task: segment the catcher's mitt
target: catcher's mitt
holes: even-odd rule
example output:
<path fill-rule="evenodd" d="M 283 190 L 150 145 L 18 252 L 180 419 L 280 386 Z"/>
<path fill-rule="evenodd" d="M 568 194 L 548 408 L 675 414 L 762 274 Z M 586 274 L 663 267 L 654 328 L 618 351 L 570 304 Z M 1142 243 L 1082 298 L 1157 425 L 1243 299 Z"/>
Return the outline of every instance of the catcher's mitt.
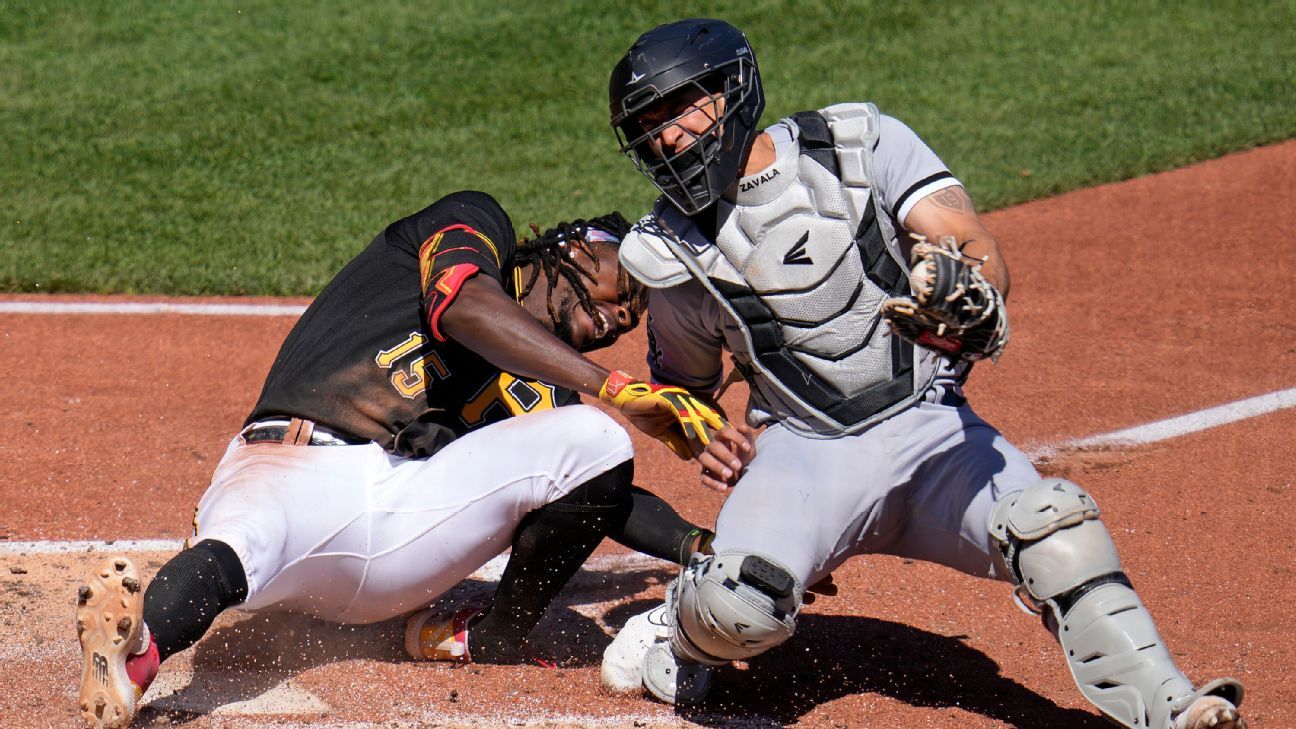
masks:
<path fill-rule="evenodd" d="M 975 361 L 988 357 L 996 361 L 1008 343 L 1009 329 L 1002 294 L 979 272 L 983 261 L 962 256 L 954 237 L 944 236 L 935 245 L 920 237 L 912 249 L 910 281 L 912 296 L 890 298 L 883 302 L 882 313 L 894 332 L 908 340 L 939 351 L 952 360 Z"/>
<path fill-rule="evenodd" d="M 674 386 L 652 385 L 638 381 L 625 372 L 617 371 L 611 374 L 601 389 L 600 399 L 617 409 L 639 428 L 662 442 L 681 459 L 688 460 L 702 453 L 711 441 L 714 432 L 725 427 L 727 423 L 721 414 L 711 405 L 682 388 Z"/>

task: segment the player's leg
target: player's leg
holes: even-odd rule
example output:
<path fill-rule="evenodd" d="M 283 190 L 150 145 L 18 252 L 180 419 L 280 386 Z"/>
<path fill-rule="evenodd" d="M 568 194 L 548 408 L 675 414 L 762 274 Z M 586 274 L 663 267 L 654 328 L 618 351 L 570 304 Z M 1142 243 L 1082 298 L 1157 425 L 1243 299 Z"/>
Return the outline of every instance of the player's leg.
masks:
<path fill-rule="evenodd" d="M 608 536 L 624 546 L 644 554 L 685 566 L 694 552 L 710 553 L 714 532 L 683 519 L 665 500 L 641 487 L 633 486 L 624 518 L 618 521 L 613 530 Z"/>
<path fill-rule="evenodd" d="M 85 665 L 81 688 L 81 711 L 89 726 L 126 726 L 134 715 L 137 701 L 157 674 L 161 662 L 197 641 L 222 611 L 243 601 L 247 595 L 247 580 L 242 561 L 228 543 L 206 538 L 175 555 L 163 566 L 144 590 L 142 576 L 128 558 L 120 556 L 107 559 L 79 590 L 77 624 Z M 211 505 L 222 500 L 241 502 L 237 494 L 268 490 L 270 486 L 247 477 L 250 466 L 273 445 L 247 449 L 237 439 L 227 450 L 202 501 L 211 516 Z M 264 512 L 250 525 L 269 534 L 283 531 L 276 528 L 279 518 L 272 512 Z M 220 525 L 220 509 L 213 518 L 204 520 Z M 246 506 L 235 514 L 248 515 Z"/>
<path fill-rule="evenodd" d="M 934 434 L 948 429 L 951 438 L 913 469 L 909 485 L 911 514 L 903 531 L 886 552 L 942 563 L 973 574 L 1013 581 L 1021 604 L 1040 615 L 1061 644 L 1069 666 L 1083 694 L 1112 720 L 1126 727 L 1244 727 L 1234 708 L 1241 699 L 1241 686 L 1232 680 L 1213 681 L 1196 690 L 1177 668 L 1152 619 L 1123 572 L 1117 552 L 1091 497 L 1075 484 L 1059 479 L 1040 479 L 1028 459 L 967 407 L 955 408 L 923 404 L 913 423 L 916 432 Z"/>
<path fill-rule="evenodd" d="M 89 712 L 101 723 L 105 714 L 133 715 L 133 703 L 143 694 L 157 674 L 162 661 L 197 642 L 223 610 L 244 600 L 247 585 L 238 558 L 227 545 L 208 539 L 180 552 L 166 563 L 143 591 L 139 572 L 127 557 L 115 557 L 105 561 L 78 592 L 78 630 L 87 666 L 96 667 L 98 676 L 83 677 L 81 703 L 83 712 Z M 105 633 L 102 629 L 111 625 L 112 629 Z"/>
<path fill-rule="evenodd" d="M 683 520 L 664 500 L 641 488 L 631 486 L 633 463 L 628 461 L 581 484 L 565 496 L 526 514 L 513 534 L 511 554 L 490 607 L 469 623 L 474 641 L 473 660 L 495 662 L 517 658 L 523 641 L 538 621 L 547 606 L 605 536 L 649 554 L 685 565 L 690 554 L 706 545 L 710 533 Z"/>
<path fill-rule="evenodd" d="M 478 662 L 504 662 L 520 658 L 523 643 L 563 584 L 575 573 L 604 535 L 643 553 L 683 565 L 694 552 L 709 552 L 713 533 L 683 520 L 666 501 L 642 488 L 630 487 L 628 495 L 623 488 L 633 473 L 630 461 L 581 485 L 565 497 L 529 513 L 514 532 L 511 555 L 489 609 L 478 611 L 471 607 L 448 614 L 430 610 L 413 616 L 407 626 L 408 649 L 417 658 L 456 658 L 466 656 L 468 633 L 472 636 L 471 659 Z"/>
<path fill-rule="evenodd" d="M 511 553 L 490 606 L 468 625 L 472 638 L 472 659 L 479 662 L 501 662 L 521 658 L 524 640 L 538 622 L 548 605 L 599 544 L 624 517 L 633 475 L 633 461 L 626 461 L 587 480 L 559 499 L 539 507 L 525 515 L 513 533 Z"/>
<path fill-rule="evenodd" d="M 347 605 L 326 617 L 344 622 L 370 622 L 426 605 L 507 547 L 513 549 L 491 606 L 460 606 L 416 613 L 407 624 L 406 647 L 414 657 L 498 662 L 516 659 L 528 634 L 552 599 L 604 537 L 623 527 L 631 504 L 632 450 L 627 433 L 603 412 L 585 405 L 526 415 L 470 433 L 426 460 L 393 459 L 390 472 L 374 479 L 365 518 L 334 535 L 334 539 L 358 541 L 347 533 L 359 529 L 369 547 L 366 557 L 353 568 L 338 565 L 361 576 Z"/>
<path fill-rule="evenodd" d="M 143 615 L 160 661 L 191 646 L 204 635 L 221 612 L 244 601 L 247 595 L 247 582 L 242 565 L 232 548 L 220 541 L 207 539 L 181 551 L 166 563 L 151 580 L 145 593 Z"/>
<path fill-rule="evenodd" d="M 1186 729 L 1240 729 L 1246 725 L 1235 708 L 1243 699 L 1242 685 L 1233 679 L 1218 679 L 1195 689 L 1176 665 L 1151 616 L 1124 573 L 1114 543 L 1099 519 L 1099 508 L 1082 488 L 1063 479 L 1045 479 L 997 502 L 990 520 L 990 530 L 998 549 L 998 573 L 1007 574 L 1016 585 L 1019 605 L 1040 615 L 1061 646 L 1074 679 L 1083 694 L 1109 718 L 1123 726 Z"/>
<path fill-rule="evenodd" d="M 756 444 L 756 456 L 720 511 L 712 547 L 716 554 L 698 556 L 669 588 L 666 603 L 630 620 L 605 652 L 601 678 L 611 690 L 648 689 L 656 698 L 673 703 L 694 703 L 705 697 L 710 667 L 762 653 L 792 636 L 804 586 L 826 575 L 851 552 L 860 535 L 885 527 L 893 510 L 887 504 L 889 473 L 882 439 L 878 434 L 827 440 L 807 439 L 777 425 L 766 430 Z M 858 463 L 871 463 L 871 478 L 860 484 Z"/>

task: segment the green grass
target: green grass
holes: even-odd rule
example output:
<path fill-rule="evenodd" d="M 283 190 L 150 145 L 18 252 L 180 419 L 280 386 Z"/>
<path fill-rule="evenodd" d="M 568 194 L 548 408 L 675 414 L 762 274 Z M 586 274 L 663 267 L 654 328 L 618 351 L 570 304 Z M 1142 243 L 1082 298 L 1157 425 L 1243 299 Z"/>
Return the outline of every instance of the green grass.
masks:
<path fill-rule="evenodd" d="M 671 18 L 653 2 L 349 2 L 58 2 L 6 3 L 0 29 L 0 290 L 276 294 L 312 294 L 386 223 L 458 188 L 484 189 L 500 199 L 519 228 L 618 208 L 634 218 L 652 201 L 653 189 L 617 151 L 606 118 L 606 73 L 638 32 Z M 974 3 L 751 0 L 693 5 L 695 14 L 725 17 L 746 30 L 762 63 L 769 103 L 765 119 L 841 101 L 870 99 L 917 130 L 961 177 L 983 209 L 1164 169 L 1296 135 L 1296 57 L 1291 48 L 1296 2 L 1042 2 L 1035 0 Z"/>

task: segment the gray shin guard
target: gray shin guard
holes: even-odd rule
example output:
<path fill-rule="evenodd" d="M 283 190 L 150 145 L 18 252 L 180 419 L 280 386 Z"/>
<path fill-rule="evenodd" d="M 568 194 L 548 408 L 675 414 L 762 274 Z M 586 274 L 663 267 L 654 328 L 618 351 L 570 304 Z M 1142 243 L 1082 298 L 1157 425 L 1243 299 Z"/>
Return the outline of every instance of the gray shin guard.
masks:
<path fill-rule="evenodd" d="M 1083 695 L 1108 716 L 1127 727 L 1162 729 L 1169 727 L 1171 715 L 1182 709 L 1181 701 L 1193 694 L 1193 685 L 1177 668 L 1150 615 L 1133 589 L 1123 583 L 1114 582 L 1101 585 L 1084 594 L 1062 617 L 1057 628 L 1057 635 L 1073 676 Z"/>
<path fill-rule="evenodd" d="M 1084 490 L 1067 480 L 1047 479 L 1017 494 L 1008 495 L 994 510 L 989 527 L 1004 559 L 995 567 L 1016 581 L 1018 603 L 1030 612 L 1043 614 L 1047 625 L 1055 631 L 1080 691 L 1107 717 L 1122 726 L 1140 729 L 1168 729 L 1171 719 L 1193 696 L 1192 684 L 1177 668 L 1149 613 L 1122 572 L 1115 546 L 1099 518 L 1098 508 Z"/>

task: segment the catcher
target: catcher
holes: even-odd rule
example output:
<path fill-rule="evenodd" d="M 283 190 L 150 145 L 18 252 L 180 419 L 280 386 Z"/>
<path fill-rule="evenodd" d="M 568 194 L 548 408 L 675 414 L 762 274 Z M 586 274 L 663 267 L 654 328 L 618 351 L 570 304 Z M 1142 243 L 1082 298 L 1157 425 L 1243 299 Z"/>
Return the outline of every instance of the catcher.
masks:
<path fill-rule="evenodd" d="M 406 649 L 416 659 L 505 662 L 521 659 L 525 639 L 555 595 L 606 535 L 649 554 L 680 562 L 705 544 L 708 533 L 680 519 L 663 501 L 632 485 L 632 446 L 626 431 L 598 408 L 580 404 L 579 393 L 602 398 L 685 458 L 696 450 L 702 415 L 719 420 L 682 390 L 647 387 L 622 372 L 610 373 L 578 353 L 605 347 L 637 325 L 644 306 L 643 289 L 617 266 L 617 246 L 628 225 L 618 213 L 559 226 L 519 244 L 508 216 L 491 196 L 460 191 L 390 225 L 328 284 L 289 333 L 242 431 L 232 440 L 196 510 L 192 544 L 165 563 L 144 590 L 140 573 L 124 556 L 107 559 L 80 590 L 76 623 L 84 658 L 78 707 L 90 727 L 126 727 L 162 661 L 198 641 L 223 610 L 294 611 L 345 624 L 382 621 L 425 606 L 504 549 L 512 550 L 492 603 L 413 613 L 406 626 Z"/>
<path fill-rule="evenodd" d="M 1019 604 L 1043 617 L 1083 694 L 1111 721 L 1137 729 L 1237 729 L 1242 686 L 1229 678 L 1194 686 L 1178 668 L 1125 574 L 1094 500 L 1079 486 L 1063 479 L 1041 479 L 1029 460 L 969 407 L 962 388 L 973 362 L 1000 356 L 1008 342 L 1008 272 L 994 236 L 984 227 L 960 182 L 910 128 L 866 103 L 848 103 L 793 115 L 761 130 L 757 125 L 765 103 L 756 58 L 742 33 L 723 21 L 692 19 L 657 27 L 641 36 L 614 67 L 609 84 L 612 120 L 623 149 L 662 195 L 622 242 L 622 266 L 652 290 L 648 304 L 652 379 L 704 394 L 720 385 L 724 349 L 750 386 L 747 421 L 738 449 L 729 438 L 715 438 L 701 456 L 703 485 L 730 492 L 717 518 L 713 555 L 697 555 L 668 590 L 664 604 L 630 620 L 605 654 L 602 680 L 613 690 L 646 690 L 665 702 L 702 701 L 713 668 L 762 653 L 792 636 L 805 591 L 854 554 L 877 552 L 930 561 L 1015 584 Z"/>

